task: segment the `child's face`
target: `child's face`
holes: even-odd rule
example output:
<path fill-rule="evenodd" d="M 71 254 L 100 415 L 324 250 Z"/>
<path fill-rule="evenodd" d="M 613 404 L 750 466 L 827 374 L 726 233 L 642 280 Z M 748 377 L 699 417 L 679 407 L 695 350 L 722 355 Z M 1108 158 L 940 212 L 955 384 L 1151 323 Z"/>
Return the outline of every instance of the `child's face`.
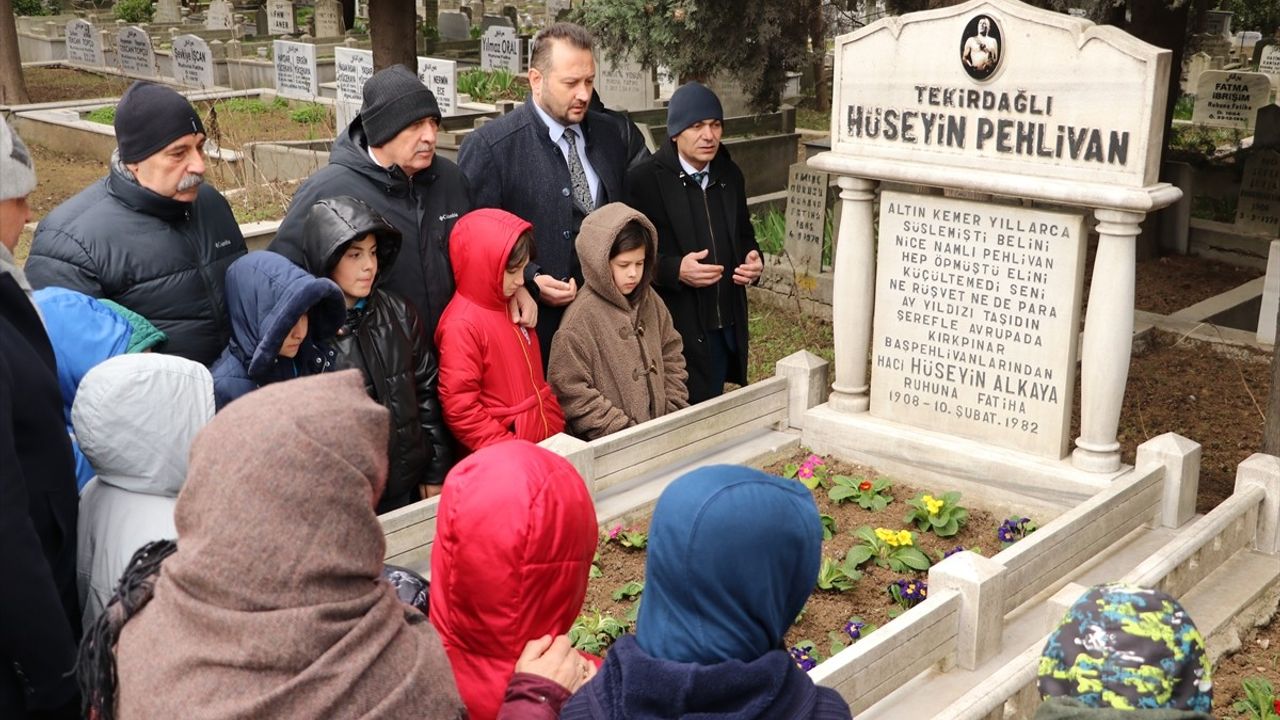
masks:
<path fill-rule="evenodd" d="M 294 358 L 297 354 L 301 345 L 305 339 L 308 331 L 308 315 L 304 313 L 298 320 L 286 337 L 279 352 L 279 355 L 286 358 Z"/>
<path fill-rule="evenodd" d="M 620 292 L 628 296 L 636 287 L 643 277 L 645 260 L 645 247 L 639 247 L 634 249 L 622 252 L 610 259 L 610 265 L 613 281 Z"/>
<path fill-rule="evenodd" d="M 351 242 L 332 270 L 330 277 L 341 289 L 346 299 L 347 306 L 351 307 L 356 301 L 370 295 L 378 268 L 376 237 L 371 233 L 362 238 Z"/>
<path fill-rule="evenodd" d="M 511 298 L 517 290 L 524 286 L 524 272 L 528 263 L 527 259 L 516 268 L 504 270 L 502 291 L 504 298 Z"/>

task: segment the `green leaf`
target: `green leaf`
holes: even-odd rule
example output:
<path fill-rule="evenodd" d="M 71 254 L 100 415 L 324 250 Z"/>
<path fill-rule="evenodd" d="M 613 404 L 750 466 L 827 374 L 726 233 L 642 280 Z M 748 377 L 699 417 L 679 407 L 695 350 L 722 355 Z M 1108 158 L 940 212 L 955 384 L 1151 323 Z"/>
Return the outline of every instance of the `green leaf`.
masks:
<path fill-rule="evenodd" d="M 811 491 L 816 490 L 820 484 L 820 480 L 816 475 L 810 478 L 801 478 L 799 479 L 802 484 Z"/>
<path fill-rule="evenodd" d="M 796 477 L 798 472 L 799 466 L 794 463 L 789 463 L 784 467 L 783 474 L 783 478 L 792 479 Z"/>
<path fill-rule="evenodd" d="M 597 564 L 593 563 L 590 567 L 589 574 L 589 578 L 599 578 L 603 577 L 602 571 Z"/>
<path fill-rule="evenodd" d="M 874 554 L 872 549 L 864 545 L 859 545 L 850 549 L 845 560 L 846 565 L 851 564 L 855 567 L 861 565 L 871 558 Z"/>
<path fill-rule="evenodd" d="M 639 595 L 643 590 L 643 583 L 635 581 L 630 581 L 612 592 L 612 598 L 616 601 L 621 601 L 624 599 L 632 599 Z"/>
<path fill-rule="evenodd" d="M 830 489 L 828 493 L 829 499 L 834 502 L 839 503 L 844 501 L 858 494 L 857 489 L 846 486 L 837 484 Z"/>
<path fill-rule="evenodd" d="M 852 557 L 847 556 L 840 567 L 845 576 L 854 581 L 860 580 L 864 575 L 858 568 L 858 562 L 851 562 Z"/>
<path fill-rule="evenodd" d="M 905 565 L 915 570 L 923 571 L 928 569 L 931 564 L 927 556 L 921 551 L 914 547 L 900 548 L 895 552 L 893 557 L 899 560 Z"/>
<path fill-rule="evenodd" d="M 940 537 L 951 537 L 958 533 L 959 529 L 959 523 L 955 517 L 951 517 L 945 524 L 935 527 L 935 533 Z"/>
<path fill-rule="evenodd" d="M 880 511 L 887 507 L 889 503 L 889 498 L 877 495 L 872 497 L 871 506 L 872 511 Z"/>

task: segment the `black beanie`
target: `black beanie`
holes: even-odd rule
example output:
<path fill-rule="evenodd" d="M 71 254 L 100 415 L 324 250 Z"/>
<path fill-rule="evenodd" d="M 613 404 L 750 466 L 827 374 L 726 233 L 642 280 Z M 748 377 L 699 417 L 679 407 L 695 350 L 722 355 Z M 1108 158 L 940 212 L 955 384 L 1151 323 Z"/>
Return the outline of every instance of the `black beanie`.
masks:
<path fill-rule="evenodd" d="M 700 83 L 692 82 L 679 87 L 673 94 L 668 104 L 667 129 L 668 137 L 674 137 L 693 124 L 710 119 L 723 121 L 723 111 L 720 101 L 713 91 Z"/>
<path fill-rule="evenodd" d="M 114 121 L 120 161 L 124 163 L 134 163 L 144 160 L 179 138 L 194 133 L 205 133 L 204 127 L 197 112 L 187 99 L 175 91 L 165 86 L 139 81 L 128 87 L 117 106 Z"/>
<path fill-rule="evenodd" d="M 366 81 L 363 90 L 363 102 L 360 114 L 368 144 L 373 147 L 380 147 L 409 125 L 425 117 L 431 116 L 439 120 L 441 115 L 435 96 L 420 80 L 417 76 L 402 65 L 397 64 L 377 72 Z"/>

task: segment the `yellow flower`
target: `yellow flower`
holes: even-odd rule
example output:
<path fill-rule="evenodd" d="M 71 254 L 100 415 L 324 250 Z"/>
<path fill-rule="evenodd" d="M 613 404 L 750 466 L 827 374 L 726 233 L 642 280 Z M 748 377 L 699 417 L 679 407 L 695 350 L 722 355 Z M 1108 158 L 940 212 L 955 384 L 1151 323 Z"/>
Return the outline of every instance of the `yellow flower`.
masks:
<path fill-rule="evenodd" d="M 922 500 L 927 510 L 930 515 L 937 515 L 939 511 L 943 508 L 945 502 L 941 500 L 936 499 L 930 495 L 924 495 Z"/>
<path fill-rule="evenodd" d="M 906 530 L 900 530 L 897 534 L 895 545 L 902 546 L 913 546 L 913 541 L 911 532 Z"/>
<path fill-rule="evenodd" d="M 898 546 L 899 534 L 891 530 L 883 528 L 875 528 L 875 534 L 879 540 L 891 546 Z"/>

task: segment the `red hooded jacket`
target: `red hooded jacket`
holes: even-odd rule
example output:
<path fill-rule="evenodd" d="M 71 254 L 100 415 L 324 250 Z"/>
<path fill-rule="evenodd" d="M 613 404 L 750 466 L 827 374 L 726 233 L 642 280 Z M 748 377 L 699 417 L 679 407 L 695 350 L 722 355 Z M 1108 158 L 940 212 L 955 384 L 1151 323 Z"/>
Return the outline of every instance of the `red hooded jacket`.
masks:
<path fill-rule="evenodd" d="M 492 445 L 467 457 L 449 472 L 440 501 L 435 540 L 431 558 L 430 618 L 447 650 L 459 692 L 472 720 L 495 720 L 518 657 L 529 639 L 568 632 L 584 601 L 589 570 L 596 548 L 598 532 L 593 502 L 582 478 L 564 458 L 526 442 L 515 440 Z"/>
<path fill-rule="evenodd" d="M 450 254 L 457 290 L 440 319 L 435 336 L 440 366 L 438 390 L 447 426 L 463 445 L 473 451 L 498 441 L 515 437 L 537 443 L 564 430 L 564 414 L 545 379 L 538 336 L 510 321 L 507 299 L 501 291 L 506 261 L 518 237 L 533 226 L 514 215 L 497 209 L 478 209 L 457 220 L 450 239 Z"/>

